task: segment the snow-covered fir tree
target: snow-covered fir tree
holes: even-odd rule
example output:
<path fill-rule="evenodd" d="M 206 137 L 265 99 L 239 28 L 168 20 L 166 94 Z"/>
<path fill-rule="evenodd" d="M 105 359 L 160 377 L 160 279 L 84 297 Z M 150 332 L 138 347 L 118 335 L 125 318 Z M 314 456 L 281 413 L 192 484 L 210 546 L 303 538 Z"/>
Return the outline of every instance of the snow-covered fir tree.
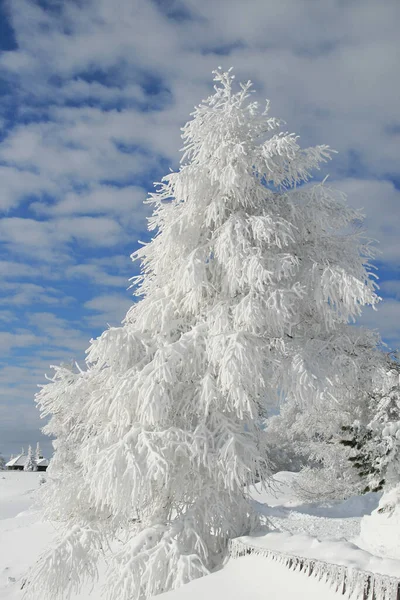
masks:
<path fill-rule="evenodd" d="M 386 374 L 383 388 L 374 398 L 374 417 L 365 427 L 357 421 L 351 426 L 346 429 L 347 437 L 343 439 L 341 443 L 352 449 L 349 459 L 357 471 L 360 478 L 364 483 L 365 487 L 363 491 L 377 491 L 390 489 L 400 483 L 400 367 L 398 363 L 393 361 L 390 369 Z"/>
<path fill-rule="evenodd" d="M 273 443 L 278 434 L 286 439 L 292 436 L 295 441 L 295 449 L 303 458 L 304 467 L 297 481 L 300 494 L 307 500 L 341 499 L 371 491 L 379 491 L 400 481 L 400 468 L 397 437 L 397 422 L 400 426 L 400 396 L 398 364 L 374 341 L 374 334 L 365 330 L 353 328 L 349 333 L 359 337 L 357 343 L 358 351 L 354 348 L 352 354 L 355 368 L 341 374 L 336 382 L 336 403 L 330 410 L 328 406 L 315 412 L 312 407 L 305 415 L 300 410 L 295 414 L 292 406 L 284 408 L 280 416 L 271 420 L 269 444 Z"/>
<path fill-rule="evenodd" d="M 35 453 L 35 461 L 37 462 L 42 458 L 40 446 L 39 442 L 38 441 L 36 446 Z"/>
<path fill-rule="evenodd" d="M 342 498 L 361 493 L 365 485 L 349 460 L 352 453 L 350 448 L 341 443 L 346 436 L 344 432 L 356 422 L 366 427 L 377 410 L 376 392 L 385 384 L 387 368 L 385 355 L 382 351 L 379 335 L 366 329 L 344 324 L 341 329 L 342 337 L 336 339 L 337 345 L 331 359 L 335 365 L 331 380 L 334 391 L 334 401 L 327 396 L 310 406 L 301 405 L 295 397 L 289 398 L 285 401 L 278 416 L 271 418 L 267 425 L 268 441 L 272 460 L 277 453 L 280 458 L 279 467 L 285 468 L 284 460 L 288 464 L 288 451 L 293 454 L 304 468 L 297 482 L 300 494 L 307 500 Z"/>
<path fill-rule="evenodd" d="M 377 466 L 380 477 L 384 479 L 384 489 L 388 490 L 400 484 L 400 368 L 397 362 L 396 367 L 390 371 L 391 381 L 388 390 L 379 403 L 377 414 L 370 425 L 379 442 L 379 454 Z M 371 481 L 370 485 L 374 485 L 375 481 Z"/>
<path fill-rule="evenodd" d="M 215 93 L 197 107 L 183 130 L 184 149 L 180 169 L 167 175 L 147 201 L 155 208 L 148 226 L 155 236 L 133 256 L 141 261 L 141 275 L 134 280 L 140 300 L 131 307 L 121 327 L 110 328 L 90 344 L 85 371 L 61 366 L 37 398 L 44 415 L 52 416 L 45 430 L 55 437 L 55 456 L 49 468 L 49 482 L 43 487 L 47 518 L 58 519 L 64 526 L 57 546 L 42 557 L 29 579 L 29 596 L 54 599 L 79 586 L 85 577 L 95 577 L 98 559 L 105 553 L 110 567 L 106 597 L 113 600 L 133 600 L 153 596 L 210 572 L 223 561 L 229 539 L 249 532 L 259 524 L 247 494 L 256 477 L 266 482 L 270 474 L 264 427 L 265 410 L 283 396 L 304 405 L 335 403 L 334 376 L 347 332 L 346 323 L 359 315 L 363 305 L 377 303 L 375 287 L 367 272 L 371 251 L 356 227 L 362 216 L 347 205 L 344 198 L 325 184 L 303 185 L 331 154 L 327 145 L 302 149 L 296 136 L 279 130 L 280 122 L 252 101 L 250 82 L 235 88 L 232 73 L 215 72 Z"/>
<path fill-rule="evenodd" d="M 31 446 L 29 446 L 28 450 L 27 459 L 24 466 L 24 471 L 36 471 L 37 467 L 36 463 Z"/>
<path fill-rule="evenodd" d="M 379 395 L 376 399 L 375 406 L 375 412 L 373 421 L 385 424 L 400 420 L 400 364 L 397 358 L 394 359 L 390 354 L 386 358 L 387 367 L 382 387 Z"/>

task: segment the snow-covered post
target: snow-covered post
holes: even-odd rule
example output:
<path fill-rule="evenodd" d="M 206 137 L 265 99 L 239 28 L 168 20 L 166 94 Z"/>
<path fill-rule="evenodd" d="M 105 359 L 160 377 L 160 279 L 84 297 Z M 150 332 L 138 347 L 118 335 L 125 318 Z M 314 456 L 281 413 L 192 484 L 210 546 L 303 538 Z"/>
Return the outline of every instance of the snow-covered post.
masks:
<path fill-rule="evenodd" d="M 373 284 L 367 276 L 365 250 L 357 233 L 348 234 L 352 223 L 361 217 L 322 182 L 310 187 L 300 187 L 331 153 L 326 145 L 302 150 L 295 135 L 278 131 L 280 123 L 250 100 L 251 82 L 235 89 L 232 73 L 215 72 L 215 93 L 196 108 L 192 119 L 183 129 L 184 150 L 180 171 L 167 175 L 147 201 L 155 207 L 149 226 L 155 237 L 133 256 L 142 263 L 141 275 L 134 280 L 141 300 L 133 305 L 121 327 L 107 329 L 88 349 L 86 370 L 61 367 L 36 398 L 44 414 L 52 417 L 45 430 L 56 437 L 56 451 L 49 468 L 49 479 L 43 491 L 48 517 L 62 521 L 65 527 L 58 546 L 43 557 L 30 577 L 29 594 L 54 600 L 68 589 L 79 587 L 84 576 L 95 576 L 98 558 L 112 542 L 108 592 L 109 600 L 136 600 L 164 592 L 210 572 L 224 560 L 229 539 L 249 532 L 259 524 L 247 492 L 256 479 L 268 480 L 269 470 L 263 421 L 266 406 L 282 393 L 296 396 L 300 402 L 318 402 L 328 387 L 334 367 L 335 332 L 360 312 L 360 306 L 377 302 Z"/>

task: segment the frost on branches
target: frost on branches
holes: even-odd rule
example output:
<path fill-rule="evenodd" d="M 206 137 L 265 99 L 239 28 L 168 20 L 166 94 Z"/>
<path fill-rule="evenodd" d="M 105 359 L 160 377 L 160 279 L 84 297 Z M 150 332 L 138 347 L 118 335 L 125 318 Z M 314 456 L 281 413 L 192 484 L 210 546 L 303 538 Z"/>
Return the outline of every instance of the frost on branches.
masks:
<path fill-rule="evenodd" d="M 297 491 L 306 501 L 342 499 L 355 495 L 390 488 L 400 481 L 400 404 L 399 365 L 390 355 L 383 352 L 377 335 L 369 331 L 353 327 L 349 329 L 349 342 L 352 336 L 353 344 L 347 347 L 346 353 L 354 367 L 338 371 L 334 380 L 335 390 L 335 403 L 330 405 L 321 403 L 306 410 L 297 409 L 294 403 L 284 406 L 279 416 L 271 418 L 268 424 L 269 447 L 276 441 L 283 440 L 284 460 L 288 458 L 289 438 L 292 439 L 292 453 L 300 455 L 305 465 L 296 482 Z"/>
<path fill-rule="evenodd" d="M 380 397 L 374 398 L 374 417 L 366 426 L 357 421 L 345 430 L 347 437 L 340 442 L 353 450 L 349 459 L 365 484 L 364 492 L 386 490 L 391 488 L 400 482 L 400 369 L 398 363 L 393 361 L 391 370 L 386 373 L 385 382 L 385 387 L 381 390 Z"/>
<path fill-rule="evenodd" d="M 121 327 L 108 329 L 89 346 L 86 371 L 64 367 L 56 369 L 55 377 L 37 396 L 43 415 L 52 415 L 46 431 L 56 437 L 56 453 L 48 471 L 50 478 L 43 492 L 48 518 L 60 521 L 65 526 L 58 545 L 42 558 L 30 577 L 29 593 L 43 600 L 79 587 L 85 577 L 95 577 L 99 557 L 105 555 L 110 568 L 105 596 L 112 600 L 135 600 L 158 594 L 208 573 L 223 561 L 229 539 L 246 534 L 259 524 L 246 491 L 258 478 L 268 482 L 269 470 L 263 424 L 266 408 L 282 394 L 308 406 L 324 399 L 335 402 L 331 381 L 336 368 L 332 355 L 345 334 L 346 323 L 360 314 L 361 306 L 377 302 L 374 285 L 368 275 L 369 249 L 353 226 L 362 217 L 346 205 L 344 198 L 322 183 L 301 186 L 331 153 L 326 145 L 302 150 L 295 135 L 278 131 L 280 123 L 250 100 L 250 82 L 234 89 L 232 73 L 215 72 L 215 93 L 197 107 L 182 133 L 184 144 L 181 169 L 166 176 L 148 200 L 155 208 L 148 225 L 155 237 L 133 256 L 142 262 L 141 274 L 135 281 L 140 302 L 133 305 Z"/>

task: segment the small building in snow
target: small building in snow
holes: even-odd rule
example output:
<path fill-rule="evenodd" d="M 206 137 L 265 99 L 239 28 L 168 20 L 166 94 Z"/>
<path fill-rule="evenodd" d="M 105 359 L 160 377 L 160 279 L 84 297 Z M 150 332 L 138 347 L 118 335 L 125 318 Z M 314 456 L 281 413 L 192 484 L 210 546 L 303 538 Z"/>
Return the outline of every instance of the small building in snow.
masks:
<path fill-rule="evenodd" d="M 37 470 L 38 471 L 46 471 L 49 464 L 49 463 L 48 459 L 42 457 L 36 462 Z"/>
<path fill-rule="evenodd" d="M 24 470 L 25 465 L 27 460 L 27 456 L 24 454 L 20 454 L 15 457 L 10 459 L 11 460 L 7 462 L 5 466 L 7 470 Z"/>
<path fill-rule="evenodd" d="M 49 460 L 45 458 L 41 455 L 39 447 L 38 446 L 35 456 L 32 452 L 30 455 L 25 454 L 24 451 L 15 457 L 12 457 L 5 465 L 6 470 L 16 470 L 21 471 L 25 470 L 32 471 L 46 471 L 49 464 Z M 28 462 L 28 459 L 30 459 L 30 468 L 25 469 Z"/>

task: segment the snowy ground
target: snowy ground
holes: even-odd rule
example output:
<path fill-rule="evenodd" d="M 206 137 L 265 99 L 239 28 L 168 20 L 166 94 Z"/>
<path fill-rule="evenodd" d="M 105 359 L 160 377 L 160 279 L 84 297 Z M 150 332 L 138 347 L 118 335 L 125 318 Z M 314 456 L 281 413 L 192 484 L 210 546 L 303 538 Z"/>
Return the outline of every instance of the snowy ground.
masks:
<path fill-rule="evenodd" d="M 327 506 L 304 504 L 296 497 L 293 487 L 296 475 L 291 473 L 281 473 L 276 478 L 276 491 L 262 492 L 254 489 L 254 498 L 274 531 L 244 540 L 251 544 L 304 556 L 392 575 L 400 576 L 400 561 L 374 556 L 357 546 L 361 517 L 371 512 L 377 505 L 380 496 L 372 494 Z M 41 521 L 40 510 L 33 508 L 35 490 L 40 486 L 38 473 L 10 472 L 0 472 L 0 600 L 19 600 L 23 597 L 20 588 L 21 580 L 29 567 L 53 538 L 55 531 L 52 525 Z M 288 569 L 280 564 L 258 556 L 249 556 L 229 561 L 222 570 L 162 596 L 166 600 L 219 600 L 223 595 L 232 600 L 291 600 L 295 597 L 307 600 L 328 600 L 340 598 L 327 584 Z M 99 600 L 101 591 L 96 587 L 91 595 L 86 590 L 73 600 Z"/>
<path fill-rule="evenodd" d="M 24 574 L 43 550 L 51 541 L 54 530 L 51 524 L 40 521 L 40 512 L 32 507 L 34 503 L 34 492 L 39 486 L 39 477 L 37 473 L 12 472 L 0 472 L 0 600 L 6 600 L 22 597 L 19 593 L 20 581 Z"/>
<path fill-rule="evenodd" d="M 261 532 L 255 537 L 241 538 L 249 544 L 309 558 L 313 558 L 363 570 L 396 577 L 400 577 L 400 561 L 388 557 L 371 554 L 364 546 L 360 534 L 360 526 L 362 517 L 369 514 L 378 507 L 381 494 L 372 493 L 325 505 L 317 504 L 305 504 L 300 501 L 292 487 L 296 480 L 296 473 L 282 472 L 275 477 L 275 488 L 268 492 L 255 489 L 253 496 L 258 504 L 259 511 L 265 516 L 269 531 L 268 533 Z"/>

